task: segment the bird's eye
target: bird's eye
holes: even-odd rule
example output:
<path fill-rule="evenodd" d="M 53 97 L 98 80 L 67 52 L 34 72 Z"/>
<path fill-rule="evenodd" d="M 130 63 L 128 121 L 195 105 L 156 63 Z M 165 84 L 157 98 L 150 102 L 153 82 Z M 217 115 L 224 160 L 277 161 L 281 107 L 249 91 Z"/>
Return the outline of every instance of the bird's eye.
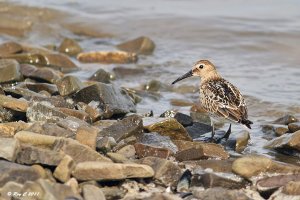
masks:
<path fill-rule="evenodd" d="M 205 65 L 199 65 L 199 67 L 201 70 L 204 66 Z"/>

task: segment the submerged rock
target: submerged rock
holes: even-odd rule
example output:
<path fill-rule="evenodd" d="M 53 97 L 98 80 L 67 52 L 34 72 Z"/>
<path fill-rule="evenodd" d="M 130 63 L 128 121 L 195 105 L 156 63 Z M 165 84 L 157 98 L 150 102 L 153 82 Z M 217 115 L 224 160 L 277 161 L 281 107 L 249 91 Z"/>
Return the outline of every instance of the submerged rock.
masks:
<path fill-rule="evenodd" d="M 153 169 L 150 167 L 146 165 L 136 164 L 123 164 L 115 163 L 95 162 L 84 162 L 77 164 L 72 174 L 76 179 L 81 180 L 95 180 L 99 181 L 108 180 L 120 180 L 128 178 L 146 178 L 153 177 L 154 173 Z"/>
<path fill-rule="evenodd" d="M 247 131 L 245 130 L 230 136 L 227 142 L 226 141 L 227 145 L 228 145 L 233 148 L 236 152 L 241 153 L 247 146 L 250 139 L 250 133 Z"/>
<path fill-rule="evenodd" d="M 15 42 L 10 41 L 12 42 L 7 42 L 0 44 L 0 56 L 3 55 L 7 54 L 11 54 L 20 53 L 22 50 L 22 46 L 19 44 Z"/>
<path fill-rule="evenodd" d="M 295 122 L 293 123 L 289 123 L 288 126 L 289 131 L 292 132 L 292 133 L 297 131 L 300 130 L 300 122 Z"/>
<path fill-rule="evenodd" d="M 300 130 L 293 133 L 287 134 L 285 134 L 272 140 L 267 143 L 265 147 L 269 148 L 278 149 L 278 150 L 283 149 L 281 150 L 288 149 L 294 149 L 300 151 Z"/>
<path fill-rule="evenodd" d="M 252 155 L 236 159 L 233 163 L 232 167 L 232 171 L 237 174 L 245 178 L 250 179 L 253 177 L 266 174 L 266 173 L 271 174 L 281 173 L 282 174 L 292 174 L 296 173 L 296 174 L 300 172 L 300 167 L 294 165 L 282 163 L 274 161 L 269 158 L 268 158 L 264 156 Z"/>
<path fill-rule="evenodd" d="M 87 52 L 81 53 L 77 55 L 77 59 L 81 62 L 86 63 L 107 63 L 105 64 L 115 63 L 124 64 L 129 63 L 133 63 L 137 62 L 138 58 L 136 54 L 134 53 L 129 53 L 121 51 L 116 51 L 112 52 L 106 51 L 100 51 L 96 52 Z"/>
<path fill-rule="evenodd" d="M 147 55 L 152 54 L 155 48 L 155 44 L 150 38 L 143 36 L 142 36 L 135 39 L 122 43 L 117 45 L 117 48 L 123 51 L 131 52 L 134 53 Z"/>
<path fill-rule="evenodd" d="M 78 91 L 84 87 L 84 85 L 78 78 L 74 76 L 68 75 L 56 81 L 56 85 L 61 96 L 65 96 L 70 95 Z"/>
<path fill-rule="evenodd" d="M 62 42 L 58 48 L 58 51 L 62 53 L 64 53 L 70 56 L 75 56 L 83 51 L 82 50 L 82 49 L 78 43 L 74 40 L 69 38 L 65 38 Z"/>
<path fill-rule="evenodd" d="M 110 83 L 111 78 L 111 74 L 102 69 L 99 69 L 87 80 L 94 81 L 105 83 Z"/>
<path fill-rule="evenodd" d="M 282 117 L 277 119 L 272 123 L 277 124 L 287 125 L 294 122 L 298 122 L 299 120 L 295 117 L 291 115 L 286 115 Z"/>
<path fill-rule="evenodd" d="M 113 71 L 117 78 L 121 78 L 128 77 L 133 76 L 131 77 L 143 75 L 145 72 L 145 70 L 144 69 L 136 68 L 131 68 L 120 66 L 122 67 L 117 67 L 113 68 Z"/>
<path fill-rule="evenodd" d="M 276 136 L 281 136 L 287 133 L 289 130 L 287 127 L 277 127 L 274 129 Z"/>
<path fill-rule="evenodd" d="M 102 117 L 105 118 L 109 118 L 113 116 L 114 115 L 124 115 L 130 112 L 134 112 L 136 111 L 135 106 L 130 98 L 126 92 L 115 86 L 102 83 L 99 83 L 86 87 L 75 93 L 73 99 L 77 102 L 83 102 L 89 105 L 92 101 L 102 112 Z"/>
<path fill-rule="evenodd" d="M 169 136 L 171 139 L 172 140 L 183 140 L 192 141 L 192 138 L 190 137 L 185 129 L 177 120 L 173 118 L 166 119 L 160 118 L 162 119 L 157 119 L 156 122 L 152 123 L 150 122 L 150 123 L 145 121 L 148 119 L 146 118 L 143 119 L 144 123 L 144 128 L 150 132 L 157 132 L 161 135 L 165 136 Z"/>
<path fill-rule="evenodd" d="M 13 82 L 20 81 L 22 77 L 20 71 L 20 66 L 18 62 L 16 60 L 12 59 L 0 59 L 0 83 L 9 83 Z"/>

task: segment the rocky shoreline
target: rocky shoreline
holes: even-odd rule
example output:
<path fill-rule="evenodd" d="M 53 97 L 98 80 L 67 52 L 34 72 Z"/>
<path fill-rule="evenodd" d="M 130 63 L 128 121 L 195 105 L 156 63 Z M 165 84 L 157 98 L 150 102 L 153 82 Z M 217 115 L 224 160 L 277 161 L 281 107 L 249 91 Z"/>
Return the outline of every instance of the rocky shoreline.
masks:
<path fill-rule="evenodd" d="M 144 98 L 157 98 L 157 94 L 152 93 L 158 89 L 174 90 L 169 86 L 153 81 L 142 89 L 124 88 L 114 84 L 113 80 L 131 73 L 130 69 L 115 68 L 113 74 L 100 68 L 86 81 L 67 73 L 80 70 L 80 63 L 120 63 L 124 64 L 137 62 L 139 56 L 150 56 L 155 49 L 155 44 L 149 37 L 139 37 L 114 46 L 115 51 L 98 51 L 86 52 L 74 39 L 66 38 L 56 47 L 30 45 L 11 40 L 0 44 L 0 199 L 74 200 L 151 199 L 187 199 L 224 199 L 228 200 L 265 199 L 275 200 L 288 199 L 300 199 L 300 169 L 299 162 L 292 164 L 278 161 L 267 156 L 242 153 L 250 143 L 251 135 L 248 131 L 234 132 L 227 141 L 218 138 L 225 132 L 217 129 L 217 138 L 214 142 L 208 140 L 211 128 L 208 116 L 199 105 L 189 102 L 172 101 L 173 105 L 191 106 L 190 115 L 173 110 L 165 110 L 156 117 L 151 111 L 143 112 L 137 110 L 137 104 Z M 277 153 L 299 158 L 300 146 L 300 121 L 292 115 L 286 115 L 260 128 L 269 142 L 264 146 Z M 181 87 L 175 88 L 179 92 L 198 92 L 194 87 Z M 135 74 L 144 73 L 138 69 L 132 69 Z"/>

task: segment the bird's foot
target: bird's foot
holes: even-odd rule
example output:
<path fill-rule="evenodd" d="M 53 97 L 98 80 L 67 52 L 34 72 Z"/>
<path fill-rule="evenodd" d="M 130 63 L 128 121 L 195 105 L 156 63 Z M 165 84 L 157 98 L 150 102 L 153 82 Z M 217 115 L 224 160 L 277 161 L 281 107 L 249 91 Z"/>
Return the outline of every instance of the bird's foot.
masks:
<path fill-rule="evenodd" d="M 231 123 L 226 133 L 225 134 L 221 139 L 225 139 L 227 141 L 231 133 Z"/>

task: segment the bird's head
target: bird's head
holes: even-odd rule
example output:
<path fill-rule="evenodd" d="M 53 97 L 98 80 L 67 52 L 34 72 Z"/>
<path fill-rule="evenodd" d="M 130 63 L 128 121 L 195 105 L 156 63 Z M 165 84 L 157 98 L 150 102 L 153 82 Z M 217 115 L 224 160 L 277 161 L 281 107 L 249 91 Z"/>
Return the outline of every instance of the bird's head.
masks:
<path fill-rule="evenodd" d="M 193 76 L 197 76 L 201 78 L 203 78 L 211 74 L 217 74 L 215 66 L 209 61 L 207 60 L 200 60 L 195 63 L 190 71 L 176 79 L 172 84 L 176 84 L 175 83 L 189 77 Z"/>

